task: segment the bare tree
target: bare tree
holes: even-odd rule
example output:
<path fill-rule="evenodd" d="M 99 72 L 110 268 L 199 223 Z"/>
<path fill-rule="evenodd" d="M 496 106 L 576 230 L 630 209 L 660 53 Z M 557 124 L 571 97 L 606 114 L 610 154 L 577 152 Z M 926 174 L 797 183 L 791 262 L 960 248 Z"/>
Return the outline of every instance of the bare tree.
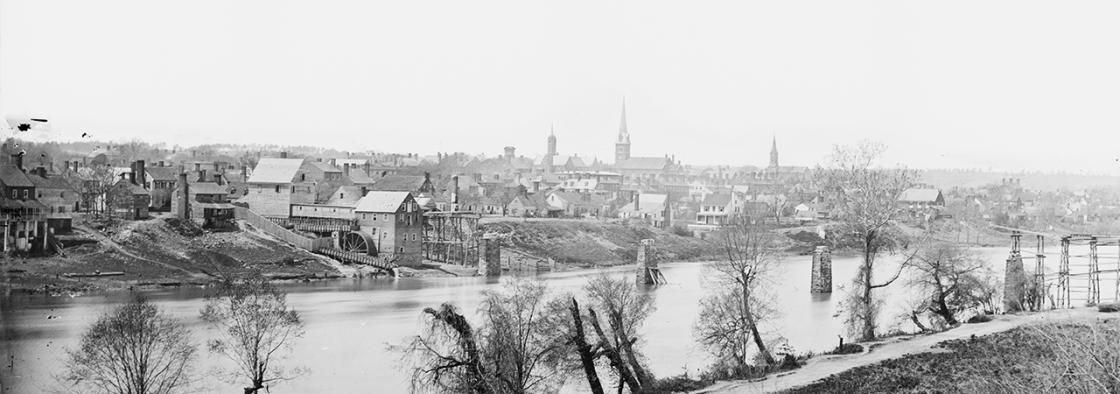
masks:
<path fill-rule="evenodd" d="M 596 352 L 594 347 L 588 341 L 583 324 L 583 320 L 577 300 L 573 297 L 570 297 L 571 304 L 569 311 L 572 318 L 572 324 L 573 330 L 570 336 L 572 344 L 576 347 L 576 351 L 580 357 L 580 361 L 591 390 L 593 394 L 603 394 L 604 392 L 595 365 Z"/>
<path fill-rule="evenodd" d="M 622 279 L 616 279 L 604 274 L 590 280 L 584 289 L 591 301 L 590 322 L 601 339 L 600 343 L 608 353 L 617 352 L 620 364 L 615 366 L 621 377 L 628 373 L 633 375 L 635 381 L 629 383 L 632 391 L 639 391 L 643 388 L 651 387 L 655 378 L 647 372 L 642 362 L 643 357 L 635 345 L 641 339 L 638 330 L 643 322 L 655 309 L 652 294 L 640 291 L 633 282 Z M 610 332 L 601 332 L 599 319 L 594 309 L 603 310 Z"/>
<path fill-rule="evenodd" d="M 209 341 L 209 350 L 224 355 L 236 364 L 237 368 L 230 376 L 231 381 L 240 378 L 248 379 L 251 385 L 243 390 L 246 394 L 255 393 L 273 383 L 294 378 L 303 372 L 299 369 L 285 370 L 276 364 L 290 351 L 292 342 L 304 334 L 303 324 L 298 313 L 286 304 L 286 293 L 262 278 L 240 280 L 226 280 L 220 286 L 216 294 L 207 296 L 205 305 L 201 312 L 201 319 L 219 330 L 219 338 Z"/>
<path fill-rule="evenodd" d="M 726 258 L 712 264 L 710 269 L 715 282 L 719 286 L 701 302 L 701 309 L 695 328 L 701 344 L 724 362 L 730 362 L 731 367 L 741 370 L 748 365 L 747 355 L 752 343 L 766 363 L 770 365 L 776 363 L 759 331 L 760 312 L 763 308 L 761 289 L 766 274 L 777 260 L 780 254 L 774 234 L 758 225 L 741 223 L 721 231 L 717 239 Z"/>
<path fill-rule="evenodd" d="M 499 290 L 486 292 L 480 310 L 482 324 L 474 326 L 450 304 L 444 304 L 438 309 L 428 308 L 424 310 L 425 330 L 400 349 L 412 376 L 412 392 L 480 393 L 513 393 L 550 392 L 556 390 L 561 382 L 571 351 L 569 338 L 557 329 L 552 318 L 565 315 L 564 302 L 548 302 L 546 287 L 542 282 L 515 280 L 505 282 Z"/>
<path fill-rule="evenodd" d="M 862 260 L 848 301 L 845 306 L 849 328 L 862 340 L 874 340 L 879 304 L 873 296 L 873 290 L 887 286 L 897 280 L 904 265 L 889 280 L 878 282 L 873 279 L 876 257 L 893 246 L 892 227 L 904 208 L 898 200 L 901 193 L 912 185 L 917 176 L 916 172 L 902 168 L 880 168 L 873 165 L 884 150 L 883 145 L 865 141 L 857 146 L 837 146 L 834 150 L 829 167 L 816 169 L 815 180 L 831 204 L 832 213 L 840 226 L 841 234 L 853 236 L 862 254 Z"/>
<path fill-rule="evenodd" d="M 79 193 L 88 211 L 98 218 L 112 219 L 117 200 L 115 190 L 118 179 L 113 167 L 106 165 L 97 165 L 90 167 L 83 168 L 76 172 L 67 172 L 68 181 Z"/>
<path fill-rule="evenodd" d="M 959 324 L 955 316 L 966 309 L 980 304 L 979 295 L 973 292 L 981 290 L 976 287 L 978 280 L 972 277 L 984 268 L 984 263 L 972 252 L 958 245 L 945 242 L 935 242 L 916 254 L 910 265 L 915 274 L 910 278 L 910 285 L 919 291 L 926 297 L 925 307 L 930 312 L 944 319 L 947 324 L 952 325 Z"/>
<path fill-rule="evenodd" d="M 160 394 L 186 391 L 189 382 L 189 369 L 196 356 L 196 346 L 190 342 L 190 332 L 180 323 L 168 317 L 154 305 L 142 298 L 137 298 L 101 316 L 83 334 L 78 349 L 68 349 L 64 375 L 61 380 L 72 385 L 73 391 L 86 393 L 90 392 L 120 394 Z"/>

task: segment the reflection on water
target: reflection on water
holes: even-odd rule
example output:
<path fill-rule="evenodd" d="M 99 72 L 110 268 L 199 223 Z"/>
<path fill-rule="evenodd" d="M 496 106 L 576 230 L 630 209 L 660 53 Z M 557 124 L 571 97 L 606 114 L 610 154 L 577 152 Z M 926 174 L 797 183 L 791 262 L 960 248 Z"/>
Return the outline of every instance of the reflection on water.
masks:
<path fill-rule="evenodd" d="M 405 392 L 405 374 L 397 369 L 399 357 L 386 349 L 418 332 L 421 309 L 449 301 L 470 314 L 479 306 L 482 291 L 496 286 L 496 279 L 470 278 L 361 278 L 285 285 L 291 305 L 301 313 L 306 323 L 307 335 L 296 342 L 289 364 L 310 367 L 310 374 L 299 380 L 276 387 L 272 392 Z M 50 389 L 64 355 L 63 348 L 76 346 L 81 331 L 100 313 L 129 298 L 128 293 L 111 293 L 72 298 L 19 295 L 0 301 L 4 360 L 0 379 L 8 393 L 42 392 Z M 705 352 L 696 346 L 692 331 L 698 303 L 712 285 L 703 263 L 672 263 L 661 265 L 669 283 L 647 290 L 654 294 L 657 308 L 643 327 L 644 349 L 654 373 L 660 376 L 699 372 L 710 362 Z M 793 256 L 782 262 L 769 279 L 774 309 L 779 313 L 764 327 L 767 334 L 784 336 L 797 351 L 821 351 L 836 346 L 836 336 L 843 333 L 835 306 L 842 294 L 809 294 L 810 256 Z M 197 317 L 205 291 L 200 288 L 151 291 L 144 294 L 193 329 L 200 344 L 212 335 Z M 585 271 L 553 273 L 540 276 L 555 293 L 577 292 L 589 278 L 600 273 L 633 279 L 629 266 Z M 833 255 L 833 284 L 847 284 L 856 272 L 857 258 Z M 895 317 L 906 292 L 898 285 L 892 285 L 879 294 L 889 301 L 883 318 Z M 217 381 L 210 374 L 200 374 L 204 391 L 234 392 L 244 385 Z M 985 249 L 982 254 L 1001 273 L 1006 249 Z M 203 353 L 199 371 L 227 367 L 221 358 Z M 882 278 L 891 272 L 890 259 L 883 259 L 877 272 Z"/>

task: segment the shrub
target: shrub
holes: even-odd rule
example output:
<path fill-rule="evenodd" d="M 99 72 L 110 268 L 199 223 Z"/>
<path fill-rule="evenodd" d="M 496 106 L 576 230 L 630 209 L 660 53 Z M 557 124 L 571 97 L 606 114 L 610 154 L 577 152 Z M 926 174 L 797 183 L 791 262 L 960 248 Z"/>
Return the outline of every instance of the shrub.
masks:
<path fill-rule="evenodd" d="M 855 343 L 846 343 L 824 354 L 829 355 L 835 355 L 852 354 L 859 353 L 863 352 L 863 346 L 859 344 Z"/>
<path fill-rule="evenodd" d="M 978 314 L 968 319 L 967 323 L 971 324 L 984 323 L 989 322 L 993 319 L 991 315 L 985 314 Z"/>
<path fill-rule="evenodd" d="M 1098 305 L 1098 311 L 1105 313 L 1120 312 L 1120 302 L 1114 302 L 1112 303 L 1103 303 Z"/>

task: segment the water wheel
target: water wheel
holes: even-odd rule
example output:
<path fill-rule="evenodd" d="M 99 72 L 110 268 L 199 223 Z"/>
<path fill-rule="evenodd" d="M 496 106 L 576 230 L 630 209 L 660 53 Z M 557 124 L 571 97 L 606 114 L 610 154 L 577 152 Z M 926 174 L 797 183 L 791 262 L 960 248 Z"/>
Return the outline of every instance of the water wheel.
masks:
<path fill-rule="evenodd" d="M 377 251 L 376 246 L 371 236 L 363 232 L 351 231 L 343 234 L 339 242 L 340 244 L 340 248 L 345 251 L 370 255 L 376 255 Z"/>

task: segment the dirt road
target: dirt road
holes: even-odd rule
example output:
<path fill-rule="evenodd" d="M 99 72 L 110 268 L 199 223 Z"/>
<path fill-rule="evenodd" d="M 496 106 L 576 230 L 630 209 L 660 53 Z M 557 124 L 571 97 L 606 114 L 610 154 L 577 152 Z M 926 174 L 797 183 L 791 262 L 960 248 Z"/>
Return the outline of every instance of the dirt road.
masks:
<path fill-rule="evenodd" d="M 932 347 L 943 341 L 966 338 L 973 335 L 980 336 L 1001 332 L 1026 324 L 1047 320 L 1066 319 L 1090 319 L 1098 313 L 1095 308 L 1077 308 L 1079 309 L 1059 310 L 1027 315 L 1011 315 L 997 316 L 991 322 L 976 324 L 966 324 L 951 330 L 935 334 L 891 339 L 881 342 L 870 351 L 855 355 L 821 356 L 811 358 L 803 368 L 782 374 L 771 376 L 761 381 L 732 381 L 719 383 L 695 393 L 753 393 L 776 392 L 809 384 L 827 377 L 847 370 L 913 354 L 943 350 Z"/>

